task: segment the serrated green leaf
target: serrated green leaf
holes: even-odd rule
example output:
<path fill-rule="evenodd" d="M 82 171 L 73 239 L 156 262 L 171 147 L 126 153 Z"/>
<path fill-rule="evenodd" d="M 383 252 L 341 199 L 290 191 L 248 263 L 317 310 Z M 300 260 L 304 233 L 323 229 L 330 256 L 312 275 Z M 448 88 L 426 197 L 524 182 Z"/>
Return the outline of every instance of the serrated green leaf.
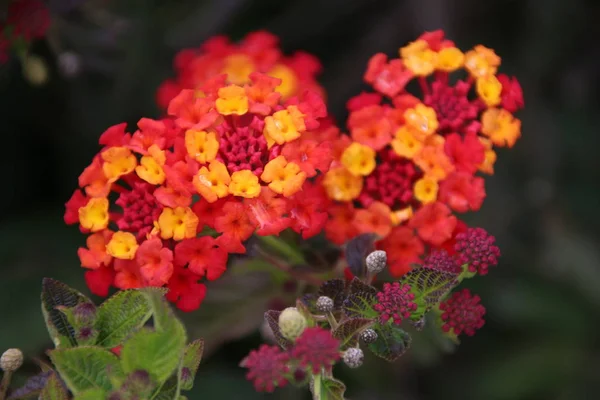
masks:
<path fill-rule="evenodd" d="M 121 363 L 125 373 L 130 373 L 137 370 L 146 370 L 158 385 L 162 385 L 175 371 L 179 364 L 182 357 L 185 344 L 185 335 L 183 331 L 176 329 L 165 330 L 161 331 L 144 328 L 133 335 L 126 341 L 121 352 Z"/>
<path fill-rule="evenodd" d="M 143 370 L 136 370 L 128 375 L 115 393 L 118 393 L 120 400 L 136 400 L 141 398 L 144 399 L 151 398 L 152 392 L 156 389 L 156 385 L 152 380 L 148 372 Z"/>
<path fill-rule="evenodd" d="M 143 292 L 137 290 L 125 290 L 117 293 L 100 305 L 97 318 L 96 327 L 99 332 L 97 340 L 97 344 L 107 348 L 112 348 L 121 344 L 126 337 L 144 325 L 152 315 L 152 308 Z"/>
<path fill-rule="evenodd" d="M 204 341 L 201 339 L 197 339 L 186 346 L 183 359 L 181 377 L 181 389 L 186 390 L 191 390 L 193 387 L 193 383 L 202 357 L 204 346 Z"/>
<path fill-rule="evenodd" d="M 377 340 L 368 346 L 371 351 L 377 356 L 390 362 L 395 360 L 405 353 L 409 347 L 411 342 L 411 338 L 409 334 L 403 330 L 397 325 L 389 323 L 384 325 L 377 323 L 372 328 L 377 332 L 378 336 Z"/>
<path fill-rule="evenodd" d="M 107 392 L 101 389 L 97 388 L 95 389 L 91 389 L 84 391 L 80 393 L 75 396 L 74 400 L 105 400 L 107 397 Z"/>
<path fill-rule="evenodd" d="M 278 344 L 284 349 L 291 347 L 294 343 L 287 339 L 281 334 L 278 321 L 281 311 L 274 310 L 270 310 L 264 313 L 264 317 L 267 323 L 271 329 Z"/>
<path fill-rule="evenodd" d="M 84 346 L 74 348 L 53 350 L 48 353 L 57 370 L 71 391 L 75 394 L 90 389 L 103 389 L 107 391 L 111 389 L 110 375 L 119 376 L 123 375 L 117 356 L 108 350 L 98 347 Z"/>
<path fill-rule="evenodd" d="M 347 296 L 343 303 L 343 310 L 345 315 L 350 318 L 365 318 L 369 319 L 376 318 L 378 314 L 373 308 L 376 300 L 377 289 L 363 282 L 359 279 L 355 277 L 349 285 Z"/>
<path fill-rule="evenodd" d="M 176 399 L 180 390 L 180 380 L 177 374 L 173 374 L 164 384 L 151 398 L 153 400 L 172 400 Z"/>
<path fill-rule="evenodd" d="M 344 395 L 346 388 L 344 383 L 336 379 L 329 377 L 324 377 L 320 375 L 316 375 L 311 382 L 310 389 L 313 395 L 313 400 L 344 400 Z"/>
<path fill-rule="evenodd" d="M 417 305 L 417 310 L 411 314 L 411 319 L 416 320 L 420 319 L 424 314 L 440 303 L 440 302 L 459 282 L 457 274 L 450 273 L 428 268 L 419 267 L 412 270 L 402 277 L 401 283 L 410 285 L 411 291 L 415 297 L 414 301 Z"/>
<path fill-rule="evenodd" d="M 66 317 L 69 324 L 73 327 L 77 344 L 83 346 L 96 344 L 96 339 L 98 335 L 98 331 L 94 327 L 96 319 L 96 308 L 94 304 L 90 302 L 84 302 L 73 307 L 57 306 L 56 308 Z"/>
<path fill-rule="evenodd" d="M 144 288 L 139 291 L 143 293 L 151 309 L 153 318 L 154 326 L 157 331 L 166 331 L 171 329 L 175 329 L 180 326 L 183 331 L 183 327 L 174 315 L 164 296 L 166 292 L 164 289 L 156 288 Z"/>
<path fill-rule="evenodd" d="M 69 323 L 65 315 L 56 308 L 60 306 L 70 308 L 84 302 L 91 302 L 87 297 L 63 283 L 50 278 L 44 278 L 42 282 L 42 292 L 41 296 L 42 306 L 42 310 L 48 331 L 56 347 L 69 347 L 76 346 L 77 342 L 75 332 L 73 328 Z"/>
<path fill-rule="evenodd" d="M 370 327 L 375 323 L 375 319 L 355 318 L 351 318 L 341 322 L 333 332 L 333 336 L 339 340 L 340 340 L 340 348 L 343 350 L 356 344 L 359 334 L 364 330 Z"/>
<path fill-rule="evenodd" d="M 66 389 L 57 374 L 53 372 L 48 378 L 45 385 L 40 394 L 39 400 L 68 400 L 68 394 Z"/>

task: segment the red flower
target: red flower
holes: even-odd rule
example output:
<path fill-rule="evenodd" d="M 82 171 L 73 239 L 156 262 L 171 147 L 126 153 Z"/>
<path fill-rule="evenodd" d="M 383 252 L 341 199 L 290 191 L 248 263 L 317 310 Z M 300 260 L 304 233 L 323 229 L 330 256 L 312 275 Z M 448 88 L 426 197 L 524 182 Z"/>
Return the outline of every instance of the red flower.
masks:
<path fill-rule="evenodd" d="M 331 336 L 331 332 L 320 327 L 311 327 L 305 329 L 299 338 L 297 338 L 294 346 L 290 351 L 290 358 L 298 362 L 300 368 L 309 369 L 316 375 L 322 368 L 327 368 L 333 365 L 340 357 L 340 353 L 339 349 L 340 341 Z"/>
<path fill-rule="evenodd" d="M 464 140 L 460 135 L 453 133 L 447 136 L 445 141 L 444 148 L 446 153 L 449 157 L 454 165 L 457 171 L 474 174 L 485 159 L 485 148 L 481 142 L 475 134 L 468 134 L 464 136 Z"/>
<path fill-rule="evenodd" d="M 481 275 L 487 275 L 489 266 L 497 266 L 500 255 L 500 250 L 495 244 L 495 237 L 491 235 L 481 228 L 468 228 L 465 232 L 457 234 L 455 246 L 457 264 L 461 266 L 468 264 L 469 271 L 478 273 Z"/>
<path fill-rule="evenodd" d="M 446 250 L 440 249 L 442 250 L 433 249 L 425 258 L 423 262 L 423 267 L 451 273 L 460 273 L 461 271 L 460 266 L 458 266 L 454 257 L 450 256 Z"/>
<path fill-rule="evenodd" d="M 88 198 L 80 191 L 82 190 L 76 189 L 73 194 L 69 200 L 65 205 L 65 209 L 64 220 L 66 224 L 71 225 L 79 222 L 79 214 L 78 210 L 87 204 Z"/>
<path fill-rule="evenodd" d="M 143 242 L 138 249 L 136 255 L 136 260 L 140 267 L 140 274 L 149 286 L 162 286 L 168 282 L 173 273 L 173 252 L 167 248 L 163 248 L 163 242 L 158 238 L 153 238 Z"/>
<path fill-rule="evenodd" d="M 382 250 L 386 251 L 388 259 L 390 273 L 395 277 L 399 277 L 403 275 L 411 269 L 411 264 L 420 262 L 420 257 L 424 251 L 424 243 L 414 234 L 413 230 L 405 226 L 398 226 L 392 230 L 388 236 L 378 243 L 378 247 Z"/>
<path fill-rule="evenodd" d="M 384 283 L 382 291 L 377 293 L 377 302 L 373 307 L 379 314 L 379 319 L 381 324 L 385 324 L 391 319 L 395 325 L 400 325 L 403 320 L 410 318 L 411 313 L 417 309 L 417 305 L 414 301 L 414 294 L 410 293 L 411 287 L 407 284 L 401 284 L 397 282 L 391 283 Z"/>
<path fill-rule="evenodd" d="M 289 359 L 288 355 L 278 347 L 262 344 L 258 350 L 251 351 L 247 357 L 241 362 L 241 366 L 248 369 L 246 376 L 248 380 L 253 382 L 256 391 L 273 392 L 276 387 L 283 387 L 288 383 L 286 375 L 289 371 L 288 363 Z"/>
<path fill-rule="evenodd" d="M 437 247 L 450 238 L 456 224 L 457 218 L 451 214 L 450 210 L 444 203 L 436 202 L 424 206 L 416 212 L 414 216 L 409 222 L 409 226 L 417 230 L 418 235 L 425 241 Z"/>
<path fill-rule="evenodd" d="M 84 276 L 87 285 L 91 292 L 96 295 L 103 297 L 105 297 L 108 295 L 109 289 L 113 282 L 115 276 L 115 272 L 112 268 L 105 266 L 106 267 L 101 267 L 94 270 L 87 271 Z"/>
<path fill-rule="evenodd" d="M 378 53 L 371 58 L 368 65 L 366 73 L 364 75 L 364 80 L 371 85 L 378 91 L 386 96 L 393 97 L 401 92 L 412 78 L 413 74 L 406 68 L 401 60 L 395 59 L 388 62 L 386 54 Z"/>
<path fill-rule="evenodd" d="M 377 93 L 360 92 L 360 94 L 351 98 L 346 104 L 347 109 L 351 112 L 360 110 L 361 109 L 373 105 L 379 105 L 382 99 L 382 95 Z"/>
<path fill-rule="evenodd" d="M 443 322 L 442 329 L 445 332 L 450 332 L 456 335 L 466 334 L 468 336 L 473 336 L 476 330 L 480 329 L 485 323 L 483 317 L 486 311 L 483 305 L 480 304 L 480 297 L 476 295 L 474 297 L 468 289 L 463 290 L 453 293 L 452 296 L 440 304 L 439 309 L 442 311 L 441 318 Z"/>
<path fill-rule="evenodd" d="M 217 246 L 214 238 L 207 236 L 196 238 L 186 239 L 179 243 L 175 247 L 175 260 L 178 265 L 183 265 L 188 264 L 189 270 L 200 277 L 206 276 L 208 280 L 214 280 L 221 276 L 225 271 L 228 257 L 227 252 Z"/>
<path fill-rule="evenodd" d="M 351 238 L 358 234 L 358 230 L 354 224 L 355 210 L 351 203 L 342 203 L 338 204 L 332 205 L 328 208 L 329 213 L 329 220 L 326 225 L 325 230 L 327 238 L 336 244 L 341 245 Z"/>
<path fill-rule="evenodd" d="M 301 234 L 304 239 L 314 236 L 323 230 L 328 220 L 327 207 L 329 201 L 323 188 L 320 184 L 307 183 L 305 188 L 302 192 L 295 195 L 291 200 L 290 210 L 291 222 L 290 227 L 296 232 Z"/>
<path fill-rule="evenodd" d="M 200 305 L 204 299 L 206 294 L 206 286 L 198 282 L 201 278 L 186 268 L 176 266 L 173 274 L 167 285 L 168 290 L 166 297 L 168 300 L 176 304 L 177 308 L 185 312 L 195 311 Z"/>
<path fill-rule="evenodd" d="M 470 210 L 476 211 L 480 208 L 486 195 L 484 185 L 484 179 L 480 177 L 475 177 L 467 173 L 461 172 L 456 172 L 451 174 L 441 183 L 440 188 L 439 201 L 448 205 L 454 210 L 458 212 L 466 212 Z"/>
<path fill-rule="evenodd" d="M 502 94 L 501 92 L 502 103 L 501 104 L 503 108 L 512 113 L 516 112 L 524 107 L 524 102 L 522 89 L 516 77 L 509 77 L 505 74 L 499 74 L 497 77 L 502 86 Z"/>

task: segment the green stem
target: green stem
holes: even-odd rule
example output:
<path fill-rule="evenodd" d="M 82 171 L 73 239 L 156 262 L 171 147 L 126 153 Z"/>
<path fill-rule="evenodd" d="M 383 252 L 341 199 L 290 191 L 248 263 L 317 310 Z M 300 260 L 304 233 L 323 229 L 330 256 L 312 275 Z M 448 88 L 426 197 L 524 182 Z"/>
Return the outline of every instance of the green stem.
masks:
<path fill-rule="evenodd" d="M 5 371 L 2 379 L 0 382 L 0 400 L 5 400 L 7 391 L 11 381 L 12 373 L 11 371 Z"/>
<path fill-rule="evenodd" d="M 292 265 L 305 264 L 306 262 L 303 255 L 296 249 L 291 246 L 282 239 L 278 237 L 274 236 L 260 236 L 256 235 L 261 242 L 279 252 L 280 254 L 285 256 Z"/>
<path fill-rule="evenodd" d="M 321 374 L 319 374 L 313 376 L 313 400 L 327 400 L 323 398 L 322 399 L 321 386 Z"/>

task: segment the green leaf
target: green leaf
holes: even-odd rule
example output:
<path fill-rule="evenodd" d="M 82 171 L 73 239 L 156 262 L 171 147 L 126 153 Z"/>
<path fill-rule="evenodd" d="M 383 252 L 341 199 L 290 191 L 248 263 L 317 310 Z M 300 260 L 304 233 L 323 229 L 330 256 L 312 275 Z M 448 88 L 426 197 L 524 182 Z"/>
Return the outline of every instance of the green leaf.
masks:
<path fill-rule="evenodd" d="M 183 360 L 181 375 L 181 389 L 186 390 L 191 390 L 193 387 L 193 383 L 202 357 L 204 346 L 204 342 L 201 338 L 188 344 L 185 349 Z"/>
<path fill-rule="evenodd" d="M 450 273 L 422 267 L 418 267 L 408 272 L 399 282 L 410 285 L 411 291 L 415 296 L 414 300 L 417 305 L 417 310 L 411 315 L 411 319 L 416 320 L 420 319 L 424 314 L 439 304 L 442 299 L 459 283 L 458 275 Z"/>
<path fill-rule="evenodd" d="M 352 319 L 347 319 L 341 322 L 338 326 L 333 332 L 334 337 L 340 340 L 340 346 L 342 350 L 355 345 L 358 339 L 358 335 L 364 330 L 370 327 L 375 323 L 375 319 L 355 318 L 350 318 Z"/>
<path fill-rule="evenodd" d="M 378 323 L 372 328 L 377 332 L 378 336 L 377 340 L 368 346 L 371 351 L 377 356 L 390 362 L 395 360 L 401 356 L 409 347 L 411 342 L 411 338 L 409 334 L 403 330 L 397 325 L 390 323 L 383 325 Z"/>
<path fill-rule="evenodd" d="M 99 347 L 83 346 L 74 348 L 53 350 L 49 352 L 50 358 L 61 376 L 71 391 L 76 394 L 88 389 L 98 388 L 106 390 L 111 390 L 110 376 L 122 376 L 122 371 L 117 356 L 108 350 Z"/>
<path fill-rule="evenodd" d="M 121 385 L 117 392 L 120 400 L 126 400 L 149 399 L 156 386 L 156 385 L 152 380 L 148 372 L 143 370 L 136 370 L 128 375 Z"/>
<path fill-rule="evenodd" d="M 48 331 L 56 347 L 72 347 L 77 345 L 75 330 L 69 323 L 66 316 L 56 308 L 61 306 L 68 308 L 74 307 L 78 304 L 91 301 L 81 293 L 58 281 L 50 278 L 44 278 L 42 282 L 42 292 L 41 296 L 42 306 L 42 310 Z"/>
<path fill-rule="evenodd" d="M 181 389 L 180 384 L 180 377 L 177 375 L 181 374 L 179 369 L 176 374 L 172 375 L 154 395 L 150 398 L 153 400 L 172 400 L 177 398 Z"/>
<path fill-rule="evenodd" d="M 95 389 L 90 389 L 80 393 L 75 396 L 74 400 L 105 400 L 107 397 L 107 392 L 101 389 L 97 388 Z"/>
<path fill-rule="evenodd" d="M 164 296 L 166 292 L 164 289 L 154 288 L 145 288 L 140 290 L 144 295 L 151 309 L 153 318 L 154 326 L 157 331 L 180 330 L 185 331 L 182 324 L 178 320 L 173 313 Z"/>
<path fill-rule="evenodd" d="M 97 340 L 97 344 L 107 348 L 112 348 L 121 344 L 128 335 L 142 327 L 152 315 L 152 308 L 143 292 L 136 290 L 125 290 L 117 293 L 103 303 L 98 309 L 98 316 L 96 326 L 99 332 Z"/>
<path fill-rule="evenodd" d="M 67 391 L 62 382 L 56 373 L 51 373 L 47 380 L 45 385 L 40 395 L 39 400 L 68 400 L 68 395 Z"/>
<path fill-rule="evenodd" d="M 344 395 L 346 388 L 343 382 L 333 378 L 329 377 L 324 377 L 320 375 L 316 375 L 311 382 L 310 388 L 313 395 L 313 400 L 344 400 Z"/>
<path fill-rule="evenodd" d="M 155 381 L 159 385 L 163 384 L 175 371 L 179 364 L 182 357 L 185 344 L 185 335 L 183 331 L 177 330 L 166 330 L 156 331 L 146 328 L 144 328 L 133 335 L 126 341 L 121 352 L 121 363 L 125 373 L 130 373 L 137 370 L 146 370 Z M 177 321 L 173 318 L 174 322 L 181 324 Z"/>
<path fill-rule="evenodd" d="M 287 349 L 293 345 L 293 342 L 287 339 L 281 334 L 278 321 L 281 311 L 271 310 L 265 312 L 264 317 L 266 321 L 271 329 L 277 342 L 283 349 Z"/>
<path fill-rule="evenodd" d="M 98 332 L 94 327 L 96 319 L 96 308 L 94 304 L 90 302 L 84 302 L 73 307 L 57 306 L 56 308 L 65 315 L 69 324 L 73 327 L 78 345 L 95 345 Z"/>
<path fill-rule="evenodd" d="M 365 318 L 369 319 L 376 318 L 378 314 L 373 308 L 373 306 L 376 302 L 377 289 L 364 283 L 359 279 L 355 277 L 349 286 L 348 295 L 344 301 L 343 308 L 344 313 L 350 318 Z"/>

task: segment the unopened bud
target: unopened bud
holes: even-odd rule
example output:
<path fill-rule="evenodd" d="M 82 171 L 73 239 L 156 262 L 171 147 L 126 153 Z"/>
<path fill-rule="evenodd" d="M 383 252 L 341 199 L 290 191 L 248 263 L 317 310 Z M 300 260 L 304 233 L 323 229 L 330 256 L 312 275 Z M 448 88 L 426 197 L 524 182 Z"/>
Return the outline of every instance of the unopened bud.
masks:
<path fill-rule="evenodd" d="M 361 340 L 365 343 L 368 344 L 372 343 L 376 341 L 378 337 L 378 335 L 375 330 L 369 328 L 369 329 L 364 330 L 360 335 Z"/>
<path fill-rule="evenodd" d="M 317 299 L 316 306 L 317 310 L 320 312 L 324 313 L 328 313 L 332 311 L 334 306 L 334 301 L 329 297 L 325 296 L 321 296 Z"/>
<path fill-rule="evenodd" d="M 342 358 L 345 364 L 351 368 L 356 368 L 360 367 L 363 363 L 364 355 L 363 351 L 359 348 L 349 348 L 343 353 Z"/>
<path fill-rule="evenodd" d="M 28 55 L 23 59 L 22 66 L 23 75 L 25 79 L 35 86 L 39 86 L 44 84 L 48 79 L 48 69 L 45 61 L 40 57 L 33 55 Z"/>
<path fill-rule="evenodd" d="M 387 264 L 387 255 L 385 251 L 377 250 L 370 253 L 366 258 L 366 264 L 367 268 L 370 273 L 375 274 L 379 273 L 385 269 Z"/>
<path fill-rule="evenodd" d="M 6 372 L 13 372 L 17 370 L 21 366 L 23 362 L 23 355 L 21 350 L 14 348 L 6 350 L 1 356 L 0 359 L 0 369 Z"/>
<path fill-rule="evenodd" d="M 300 336 L 306 327 L 307 322 L 304 316 L 294 307 L 289 307 L 284 309 L 279 316 L 278 322 L 281 334 L 287 339 L 293 341 Z"/>
<path fill-rule="evenodd" d="M 81 68 L 81 60 L 79 56 L 75 53 L 66 51 L 68 52 L 61 53 L 58 57 L 58 65 L 61 72 L 64 76 L 70 78 L 76 76 L 79 72 Z"/>

